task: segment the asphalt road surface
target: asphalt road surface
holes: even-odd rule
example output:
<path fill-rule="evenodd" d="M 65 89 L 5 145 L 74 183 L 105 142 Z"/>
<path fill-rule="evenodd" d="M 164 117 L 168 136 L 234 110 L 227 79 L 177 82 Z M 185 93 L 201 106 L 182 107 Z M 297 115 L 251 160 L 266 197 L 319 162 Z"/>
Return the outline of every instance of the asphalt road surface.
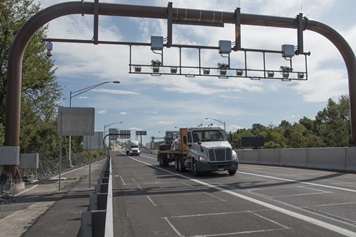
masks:
<path fill-rule="evenodd" d="M 133 157 L 125 155 L 124 151 L 112 151 L 114 236 L 224 236 L 299 236 L 334 236 L 356 236 L 356 175 L 352 174 L 291 168 L 285 168 L 269 166 L 240 165 L 237 174 L 230 177 L 227 172 L 214 172 L 195 177 L 189 172 L 179 173 L 175 171 L 173 163 L 167 169 L 159 166 L 155 155 L 145 154 Z"/>

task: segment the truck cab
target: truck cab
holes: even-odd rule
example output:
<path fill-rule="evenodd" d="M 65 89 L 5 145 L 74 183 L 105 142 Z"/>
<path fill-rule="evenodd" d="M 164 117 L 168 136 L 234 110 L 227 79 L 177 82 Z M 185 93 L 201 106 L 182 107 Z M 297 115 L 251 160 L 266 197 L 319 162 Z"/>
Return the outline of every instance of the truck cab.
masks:
<path fill-rule="evenodd" d="M 125 144 L 126 155 L 135 155 L 139 156 L 141 152 L 139 148 L 139 142 L 134 140 L 128 140 Z"/>
<path fill-rule="evenodd" d="M 184 166 L 192 171 L 194 175 L 198 175 L 203 172 L 212 171 L 228 171 L 229 175 L 234 175 L 238 168 L 238 158 L 236 152 L 232 148 L 230 144 L 227 139 L 225 131 L 219 127 L 196 127 L 194 128 L 189 128 L 186 130 L 186 134 L 184 138 L 184 142 L 186 145 L 187 152 L 187 156 L 184 160 Z"/>

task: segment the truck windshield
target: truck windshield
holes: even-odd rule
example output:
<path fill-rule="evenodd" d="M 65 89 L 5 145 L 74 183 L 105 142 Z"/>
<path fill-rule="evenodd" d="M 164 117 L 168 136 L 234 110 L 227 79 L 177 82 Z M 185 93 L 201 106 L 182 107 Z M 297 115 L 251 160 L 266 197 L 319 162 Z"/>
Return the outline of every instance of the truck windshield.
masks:
<path fill-rule="evenodd" d="M 219 130 L 203 130 L 199 131 L 194 131 L 193 134 L 193 142 L 197 142 L 199 141 L 203 142 L 214 141 L 227 141 L 226 136 L 224 132 Z"/>
<path fill-rule="evenodd" d="M 136 145 L 131 145 L 131 148 L 138 148 L 138 146 Z"/>

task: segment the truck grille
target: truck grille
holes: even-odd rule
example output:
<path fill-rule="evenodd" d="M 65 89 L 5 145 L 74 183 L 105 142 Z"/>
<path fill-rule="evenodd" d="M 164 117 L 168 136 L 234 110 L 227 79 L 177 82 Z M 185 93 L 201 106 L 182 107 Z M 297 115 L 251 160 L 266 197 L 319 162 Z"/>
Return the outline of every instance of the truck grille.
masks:
<path fill-rule="evenodd" d="M 208 153 L 209 155 L 209 160 L 212 161 L 218 161 L 216 162 L 223 161 L 231 161 L 232 159 L 232 149 L 230 148 L 225 148 L 223 149 L 209 149 Z"/>

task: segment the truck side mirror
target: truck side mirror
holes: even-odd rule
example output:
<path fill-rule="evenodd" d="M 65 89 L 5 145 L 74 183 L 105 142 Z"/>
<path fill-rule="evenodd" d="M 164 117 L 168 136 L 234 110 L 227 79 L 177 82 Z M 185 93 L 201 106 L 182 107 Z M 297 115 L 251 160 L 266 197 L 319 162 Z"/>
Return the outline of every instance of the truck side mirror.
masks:
<path fill-rule="evenodd" d="M 183 136 L 183 143 L 186 144 L 187 144 L 187 137 L 185 136 Z"/>

